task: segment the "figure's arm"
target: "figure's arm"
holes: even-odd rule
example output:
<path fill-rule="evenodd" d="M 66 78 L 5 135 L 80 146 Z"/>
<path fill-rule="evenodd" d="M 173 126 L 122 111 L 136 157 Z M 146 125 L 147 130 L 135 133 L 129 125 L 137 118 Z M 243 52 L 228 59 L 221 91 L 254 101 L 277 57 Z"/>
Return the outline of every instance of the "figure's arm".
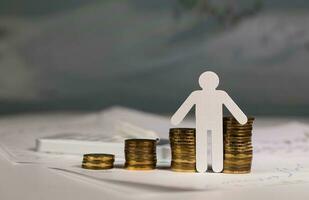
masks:
<path fill-rule="evenodd" d="M 237 105 L 226 92 L 224 95 L 224 104 L 231 113 L 239 123 L 243 125 L 244 124 L 246 124 L 248 119 L 247 118 L 247 117 Z"/>
<path fill-rule="evenodd" d="M 184 118 L 191 109 L 195 103 L 194 96 L 194 92 L 190 94 L 190 95 L 179 108 L 172 117 L 171 119 L 171 123 L 174 125 L 178 125 Z"/>

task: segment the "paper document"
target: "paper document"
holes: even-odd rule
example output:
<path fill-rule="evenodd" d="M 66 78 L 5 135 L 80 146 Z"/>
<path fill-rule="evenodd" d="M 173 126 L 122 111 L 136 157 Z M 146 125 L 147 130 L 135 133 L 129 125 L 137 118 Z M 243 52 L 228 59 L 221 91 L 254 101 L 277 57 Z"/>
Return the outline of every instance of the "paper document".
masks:
<path fill-rule="evenodd" d="M 68 135 L 73 134 L 69 137 L 85 137 L 89 140 L 99 135 L 110 139 L 118 135 L 123 137 L 115 127 L 116 124 L 123 123 L 133 124 L 141 130 L 147 130 L 162 139 L 167 139 L 170 126 L 169 118 L 124 108 L 116 107 L 95 113 L 30 115 L 4 118 L 0 120 L 0 135 L 1 153 L 6 155 L 11 161 L 19 163 L 30 163 L 44 165 L 74 179 L 89 183 L 97 186 L 101 184 L 129 196 L 128 191 L 139 191 L 138 195 L 149 194 L 158 194 L 163 191 L 167 192 L 180 191 L 193 191 L 206 192 L 210 190 L 222 190 L 240 188 L 258 188 L 288 185 L 309 185 L 309 128 L 308 124 L 293 122 L 264 126 L 258 117 L 254 123 L 253 134 L 253 158 L 252 173 L 240 175 L 209 173 L 179 173 L 173 172 L 168 169 L 169 162 L 158 163 L 158 169 L 146 172 L 138 171 L 129 171 L 122 168 L 123 161 L 117 161 L 114 169 L 99 171 L 86 170 L 81 168 L 82 155 L 46 153 L 36 151 L 36 140 L 40 138 L 52 138 L 60 134 Z M 184 127 L 194 127 L 193 120 L 180 125 Z"/>

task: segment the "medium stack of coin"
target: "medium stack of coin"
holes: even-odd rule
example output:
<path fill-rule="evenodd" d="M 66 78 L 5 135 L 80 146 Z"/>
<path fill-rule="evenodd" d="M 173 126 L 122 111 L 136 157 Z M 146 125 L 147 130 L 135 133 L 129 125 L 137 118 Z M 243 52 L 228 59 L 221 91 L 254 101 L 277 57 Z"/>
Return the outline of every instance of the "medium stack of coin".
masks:
<path fill-rule="evenodd" d="M 156 153 L 156 140 L 146 139 L 128 139 L 126 140 L 125 141 L 125 168 L 131 170 L 151 170 L 156 168 L 156 160 L 157 162 Z"/>
<path fill-rule="evenodd" d="M 235 118 L 231 117 L 224 117 L 223 121 L 224 141 L 224 168 L 223 173 L 239 174 L 244 173 L 250 173 L 252 160 L 253 151 L 252 142 L 252 127 L 254 118 L 248 118 L 248 122 L 243 125 L 239 124 Z"/>
<path fill-rule="evenodd" d="M 171 168 L 173 171 L 182 172 L 196 172 L 196 167 L 195 148 L 196 144 L 195 139 L 195 129 L 191 128 L 172 128 L 169 132 L 169 136 L 171 148 L 172 158 L 171 164 Z"/>
<path fill-rule="evenodd" d="M 83 157 L 82 168 L 88 169 L 99 170 L 105 169 L 109 169 L 113 168 L 114 160 L 114 155 L 110 154 L 100 154 L 94 153 L 96 154 L 85 154 Z"/>

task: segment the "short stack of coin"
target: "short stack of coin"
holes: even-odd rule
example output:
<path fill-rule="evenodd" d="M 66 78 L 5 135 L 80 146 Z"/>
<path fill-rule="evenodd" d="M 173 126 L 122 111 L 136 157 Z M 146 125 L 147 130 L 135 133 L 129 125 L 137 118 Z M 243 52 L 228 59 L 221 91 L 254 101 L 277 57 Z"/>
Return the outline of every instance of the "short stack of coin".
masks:
<path fill-rule="evenodd" d="M 100 154 L 96 153 L 94 154 L 85 154 L 83 157 L 82 168 L 88 169 L 99 170 L 105 169 L 109 169 L 113 168 L 114 162 L 114 155 L 110 154 Z"/>
<path fill-rule="evenodd" d="M 239 124 L 235 118 L 231 117 L 224 117 L 223 121 L 224 141 L 224 168 L 223 173 L 239 174 L 246 173 L 250 173 L 252 160 L 253 151 L 252 142 L 252 127 L 254 118 L 248 118 L 248 122 L 243 125 Z"/>
<path fill-rule="evenodd" d="M 146 139 L 128 139 L 126 140 L 125 141 L 125 168 L 131 170 L 151 170 L 156 168 L 156 164 L 157 160 L 156 155 L 156 145 L 157 141 L 156 140 Z"/>
<path fill-rule="evenodd" d="M 195 149 L 196 144 L 195 139 L 195 129 L 191 128 L 172 128 L 169 132 L 169 136 L 171 148 L 172 158 L 171 164 L 171 168 L 173 171 L 182 172 L 196 172 L 196 161 L 195 154 L 196 156 Z"/>

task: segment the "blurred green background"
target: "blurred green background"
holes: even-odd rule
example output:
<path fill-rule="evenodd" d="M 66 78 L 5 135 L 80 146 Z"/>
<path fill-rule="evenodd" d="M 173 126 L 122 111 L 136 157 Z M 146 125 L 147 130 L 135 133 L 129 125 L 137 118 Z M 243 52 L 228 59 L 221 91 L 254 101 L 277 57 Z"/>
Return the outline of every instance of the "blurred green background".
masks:
<path fill-rule="evenodd" d="M 60 1 L 34 0 L 24 1 L 18 0 L 0 0 L 0 113 L 5 114 L 9 113 L 60 110 L 97 110 L 116 104 L 158 113 L 172 113 L 191 92 L 199 88 L 197 81 L 200 73 L 209 70 L 215 71 L 221 78 L 220 89 L 226 90 L 248 115 L 309 115 L 309 95 L 308 91 L 309 79 L 309 2 L 304 0 L 289 1 L 285 0 L 177 0 L 166 1 L 162 0 L 153 1 L 129 0 L 104 1 L 92 0 L 85 1 L 77 0 Z"/>

